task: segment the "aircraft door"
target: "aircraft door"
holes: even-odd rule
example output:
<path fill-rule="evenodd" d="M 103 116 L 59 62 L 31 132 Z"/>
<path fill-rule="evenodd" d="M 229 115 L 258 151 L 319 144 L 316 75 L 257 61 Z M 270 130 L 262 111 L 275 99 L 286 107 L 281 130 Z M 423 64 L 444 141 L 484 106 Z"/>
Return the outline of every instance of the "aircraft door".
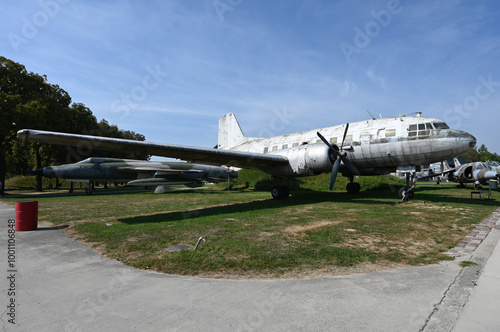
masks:
<path fill-rule="evenodd" d="M 372 160 L 371 142 L 370 144 L 371 137 L 369 133 L 363 133 L 360 135 L 360 139 L 361 147 L 360 145 L 361 154 L 360 159 L 356 160 L 357 164 L 361 167 L 369 167 L 369 163 L 370 164 Z"/>

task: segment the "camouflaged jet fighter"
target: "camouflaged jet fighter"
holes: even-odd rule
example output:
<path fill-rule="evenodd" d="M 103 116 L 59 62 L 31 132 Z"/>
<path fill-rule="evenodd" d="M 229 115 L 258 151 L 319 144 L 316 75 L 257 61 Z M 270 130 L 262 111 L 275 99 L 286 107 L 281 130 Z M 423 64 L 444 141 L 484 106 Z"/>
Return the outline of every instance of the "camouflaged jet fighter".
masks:
<path fill-rule="evenodd" d="M 199 162 L 261 170 L 272 175 L 278 182 L 271 192 L 274 199 L 283 199 L 289 197 L 289 188 L 280 184 L 283 177 L 298 177 L 316 175 L 331 171 L 330 189 L 332 189 L 339 172 L 350 179 L 346 189 L 350 193 L 358 193 L 361 185 L 353 180 L 356 175 L 379 175 L 394 172 L 398 166 L 414 166 L 436 162 L 448 159 L 471 150 L 476 144 L 475 136 L 463 131 L 450 129 L 444 121 L 434 118 L 422 117 L 420 113 L 416 116 L 401 115 L 396 117 L 373 119 L 268 138 L 245 137 L 233 113 L 223 115 L 219 121 L 218 143 L 216 148 L 197 147 L 164 143 L 158 143 L 81 135 L 25 129 L 18 131 L 17 136 L 19 140 L 53 144 L 77 146 L 84 142 L 97 149 L 110 150 L 141 150 L 149 154 Z M 413 186 L 399 192 L 401 198 L 410 198 Z"/>
<path fill-rule="evenodd" d="M 192 188 L 203 186 L 206 183 L 214 183 L 230 181 L 237 177 L 237 172 L 230 170 L 226 167 L 197 164 L 182 162 L 158 162 L 138 160 L 92 157 L 73 164 L 68 164 L 57 166 L 50 166 L 33 170 L 27 173 L 34 175 L 42 175 L 49 178 L 57 178 L 75 182 L 103 181 L 120 182 L 126 182 L 130 186 L 157 186 L 156 193 L 162 193 L 166 189 L 162 186 L 169 185 L 185 185 Z"/>
<path fill-rule="evenodd" d="M 438 177 L 450 181 L 457 182 L 459 187 L 464 187 L 468 183 L 473 183 L 476 188 L 481 185 L 486 185 L 491 180 L 496 180 L 500 178 L 500 174 L 488 164 L 483 162 L 477 162 L 465 163 L 462 157 L 459 157 L 443 162 L 445 169 L 441 172 L 433 173 L 421 178 Z"/>

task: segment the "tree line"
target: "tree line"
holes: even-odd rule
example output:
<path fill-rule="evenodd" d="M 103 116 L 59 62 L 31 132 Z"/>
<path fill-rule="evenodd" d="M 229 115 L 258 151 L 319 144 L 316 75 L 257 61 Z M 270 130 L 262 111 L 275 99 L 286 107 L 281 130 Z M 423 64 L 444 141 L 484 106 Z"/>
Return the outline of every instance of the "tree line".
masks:
<path fill-rule="evenodd" d="M 30 169 L 53 165 L 77 162 L 91 156 L 99 156 L 148 160 L 149 155 L 142 153 L 124 152 L 120 151 L 104 152 L 28 142 L 21 142 L 16 139 L 17 131 L 25 128 L 119 138 L 145 141 L 144 135 L 119 129 L 116 125 L 109 124 L 104 118 L 99 122 L 90 109 L 81 103 L 73 103 L 68 93 L 57 85 L 48 83 L 47 77 L 29 71 L 21 64 L 0 56 L 0 195 L 4 195 L 4 184 L 7 177 L 21 174 Z M 42 180 L 37 178 L 37 183 L 41 186 Z"/>
<path fill-rule="evenodd" d="M 500 156 L 496 153 L 492 153 L 488 151 L 487 147 L 483 144 L 478 148 L 476 147 L 468 152 L 462 156 L 467 163 L 479 161 L 485 162 L 488 161 L 499 161 L 500 163 Z"/>

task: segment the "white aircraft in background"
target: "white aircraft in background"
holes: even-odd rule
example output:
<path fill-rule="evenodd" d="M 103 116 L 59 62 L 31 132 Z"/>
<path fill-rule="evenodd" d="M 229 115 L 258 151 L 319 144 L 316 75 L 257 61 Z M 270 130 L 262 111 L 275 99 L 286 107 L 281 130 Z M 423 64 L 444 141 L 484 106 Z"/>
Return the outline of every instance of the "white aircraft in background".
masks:
<path fill-rule="evenodd" d="M 464 131 L 450 129 L 444 121 L 434 118 L 422 117 L 420 113 L 409 117 L 402 115 L 395 117 L 368 120 L 268 138 L 254 138 L 244 136 L 234 114 L 230 112 L 219 119 L 218 148 L 210 148 L 92 136 L 24 129 L 20 130 L 17 135 L 19 140 L 73 146 L 89 145 L 98 150 L 141 150 L 153 155 L 177 158 L 193 162 L 210 163 L 264 171 L 276 178 L 278 183 L 271 191 L 274 199 L 283 199 L 289 197 L 289 189 L 281 184 L 281 179 L 288 177 L 299 177 L 315 175 L 331 171 L 330 190 L 332 189 L 339 171 L 351 180 L 346 189 L 350 193 L 358 193 L 361 185 L 353 180 L 356 175 L 379 175 L 394 172 L 398 166 L 429 164 L 461 155 L 474 147 L 476 143 L 475 137 Z M 413 195 L 412 187 L 399 192 L 402 198 L 410 199 Z"/>

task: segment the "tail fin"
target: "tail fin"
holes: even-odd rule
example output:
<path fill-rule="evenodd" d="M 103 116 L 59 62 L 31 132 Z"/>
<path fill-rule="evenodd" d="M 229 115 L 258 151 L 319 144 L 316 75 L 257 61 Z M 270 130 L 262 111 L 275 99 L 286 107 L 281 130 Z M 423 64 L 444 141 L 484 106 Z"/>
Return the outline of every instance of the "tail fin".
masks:
<path fill-rule="evenodd" d="M 245 141 L 245 137 L 237 120 L 233 113 L 228 113 L 220 118 L 219 122 L 218 137 L 218 149 L 230 149 L 238 145 L 243 143 Z"/>
<path fill-rule="evenodd" d="M 465 164 L 465 161 L 463 157 L 461 156 L 454 158 L 455 167 L 458 168 L 460 166 Z"/>

